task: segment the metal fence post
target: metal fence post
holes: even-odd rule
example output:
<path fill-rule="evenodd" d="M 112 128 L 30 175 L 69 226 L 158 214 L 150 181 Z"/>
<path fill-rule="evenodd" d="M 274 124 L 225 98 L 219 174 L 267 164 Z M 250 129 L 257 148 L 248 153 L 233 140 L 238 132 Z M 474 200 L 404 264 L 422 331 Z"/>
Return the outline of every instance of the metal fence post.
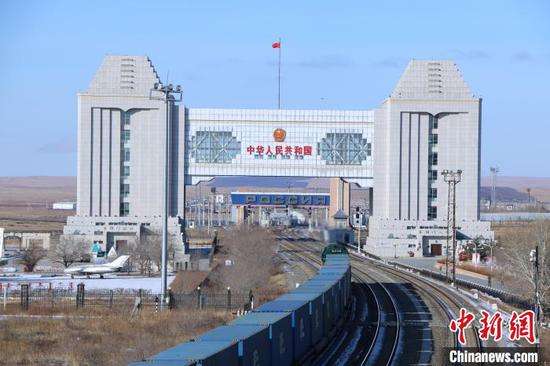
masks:
<path fill-rule="evenodd" d="M 231 308 L 231 288 L 229 287 L 227 287 L 227 308 L 230 312 Z"/>
<path fill-rule="evenodd" d="M 29 307 L 29 285 L 27 284 L 21 284 L 21 289 L 20 287 L 21 295 L 20 293 L 21 301 L 21 306 L 23 310 L 27 311 Z"/>
<path fill-rule="evenodd" d="M 76 300 L 77 304 L 77 308 L 80 307 L 84 307 L 85 297 L 85 288 L 84 283 L 81 283 L 77 285 L 77 296 Z"/>
<path fill-rule="evenodd" d="M 109 303 L 109 307 L 112 308 L 113 302 L 113 291 L 111 288 L 110 292 Z"/>
<path fill-rule="evenodd" d="M 199 287 L 198 285 L 197 290 L 198 297 L 197 302 L 197 306 L 200 310 L 202 307 L 201 290 L 201 289 L 200 285 Z"/>

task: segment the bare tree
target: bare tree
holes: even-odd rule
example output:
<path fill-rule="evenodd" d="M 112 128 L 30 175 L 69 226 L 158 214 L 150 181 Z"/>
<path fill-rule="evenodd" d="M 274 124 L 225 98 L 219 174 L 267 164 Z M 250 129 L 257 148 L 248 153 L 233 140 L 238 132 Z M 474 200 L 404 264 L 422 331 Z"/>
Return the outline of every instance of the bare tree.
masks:
<path fill-rule="evenodd" d="M 87 252 L 87 245 L 86 241 L 82 238 L 78 236 L 72 235 L 63 235 L 58 242 L 55 247 L 50 253 L 49 258 L 54 262 L 63 265 L 65 269 L 74 263 L 82 260 L 84 256 Z"/>
<path fill-rule="evenodd" d="M 507 262 L 506 267 L 508 273 L 521 284 L 521 288 L 526 296 L 532 296 L 535 288 L 534 275 L 534 267 L 529 257 L 530 251 L 538 245 L 539 249 L 539 288 L 540 300 L 544 307 L 550 305 L 550 220 L 542 220 L 534 223 L 531 227 L 513 230 L 500 240 L 506 245 L 505 256 Z M 525 284 L 529 285 L 527 288 Z"/>
<path fill-rule="evenodd" d="M 152 260 L 156 267 L 157 271 L 160 271 L 162 262 L 162 236 L 155 233 L 146 235 L 147 244 L 148 244 Z M 169 265 L 171 262 L 172 268 L 175 268 L 174 262 L 175 258 L 176 247 L 178 238 L 173 235 L 169 235 L 167 243 L 167 260 Z"/>
<path fill-rule="evenodd" d="M 228 286 L 237 291 L 243 292 L 264 287 L 270 282 L 272 276 L 277 272 L 276 259 L 276 254 L 277 243 L 273 234 L 265 230 L 254 228 L 250 229 L 245 227 L 227 232 L 220 240 L 220 254 L 222 258 L 230 261 L 231 265 L 227 266 L 222 263 L 209 277 L 211 285 L 217 289 L 224 289 Z"/>
<path fill-rule="evenodd" d="M 31 244 L 27 249 L 23 250 L 23 257 L 21 258 L 21 262 L 24 266 L 26 272 L 32 272 L 39 261 L 45 257 L 46 257 L 46 252 L 41 245 Z"/>
<path fill-rule="evenodd" d="M 155 256 L 155 252 L 153 248 L 155 244 L 156 239 L 155 238 L 156 235 L 147 234 L 143 234 L 137 239 L 136 239 L 131 247 L 131 253 L 134 263 L 137 264 L 139 271 L 142 275 L 146 274 L 150 276 L 152 273 Z"/>

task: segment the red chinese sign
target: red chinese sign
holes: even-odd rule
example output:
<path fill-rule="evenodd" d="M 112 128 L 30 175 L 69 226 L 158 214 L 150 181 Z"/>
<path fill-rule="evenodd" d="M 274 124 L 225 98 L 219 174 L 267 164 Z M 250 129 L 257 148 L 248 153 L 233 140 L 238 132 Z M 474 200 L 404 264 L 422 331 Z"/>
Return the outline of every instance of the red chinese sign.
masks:
<path fill-rule="evenodd" d="M 256 154 L 261 155 L 275 156 L 279 155 L 284 156 L 311 156 L 313 153 L 312 146 L 306 145 L 307 146 L 293 145 L 295 146 L 287 145 L 274 145 L 276 146 L 266 145 L 268 146 L 261 145 L 255 146 L 251 145 L 246 148 L 246 152 L 250 155 Z"/>
<path fill-rule="evenodd" d="M 520 314 L 513 310 L 508 326 L 508 338 L 512 341 L 517 341 L 523 338 L 533 345 L 536 341 L 534 330 L 535 322 L 535 315 L 533 311 L 527 310 Z M 479 321 L 481 325 L 478 331 L 479 338 L 483 340 L 487 340 L 491 337 L 498 342 L 502 337 L 502 332 L 504 320 L 502 314 L 498 311 L 491 315 L 487 311 L 483 310 L 481 312 L 482 317 Z M 475 315 L 469 312 L 465 309 L 461 307 L 458 319 L 452 319 L 449 325 L 449 329 L 454 333 L 458 333 L 458 340 L 462 346 L 466 344 L 465 330 L 475 320 Z"/>

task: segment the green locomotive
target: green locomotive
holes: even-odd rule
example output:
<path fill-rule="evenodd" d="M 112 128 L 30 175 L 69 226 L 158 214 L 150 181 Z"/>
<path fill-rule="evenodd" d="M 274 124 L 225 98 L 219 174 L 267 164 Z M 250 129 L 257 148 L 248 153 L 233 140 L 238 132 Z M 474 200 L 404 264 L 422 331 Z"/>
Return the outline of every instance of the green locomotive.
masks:
<path fill-rule="evenodd" d="M 348 251 L 345 245 L 338 243 L 333 243 L 326 245 L 322 252 L 322 262 L 325 263 L 326 259 L 326 255 L 337 254 L 348 254 Z"/>

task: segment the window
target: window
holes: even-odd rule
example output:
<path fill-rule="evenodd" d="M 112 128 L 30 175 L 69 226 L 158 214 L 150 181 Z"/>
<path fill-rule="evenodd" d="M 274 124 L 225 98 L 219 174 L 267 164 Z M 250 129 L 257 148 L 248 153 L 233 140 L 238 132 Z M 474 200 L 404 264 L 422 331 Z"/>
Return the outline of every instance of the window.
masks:
<path fill-rule="evenodd" d="M 123 143 L 129 142 L 130 138 L 130 130 L 124 129 L 126 130 L 122 130 L 121 134 L 121 138 Z"/>
<path fill-rule="evenodd" d="M 129 112 L 124 112 L 123 115 L 124 121 L 123 119 L 123 124 L 126 125 L 130 125 L 130 121 L 131 113 Z"/>
<path fill-rule="evenodd" d="M 429 193 L 428 195 L 429 199 L 436 199 L 437 197 L 437 188 L 429 188 Z"/>
<path fill-rule="evenodd" d="M 129 193 L 130 193 L 130 189 L 129 184 L 122 184 L 121 187 L 121 195 L 124 197 L 128 197 Z"/>
<path fill-rule="evenodd" d="M 438 134 L 431 134 L 429 137 L 429 144 L 432 145 L 437 145 L 438 143 Z"/>
<path fill-rule="evenodd" d="M 435 206 L 428 206 L 428 220 L 433 220 L 437 219 L 437 207 Z"/>
<path fill-rule="evenodd" d="M 432 128 L 434 129 L 438 129 L 438 119 L 437 117 L 433 117 L 433 124 Z"/>
<path fill-rule="evenodd" d="M 429 159 L 429 164 L 433 166 L 438 165 L 438 153 L 436 152 L 434 152 L 430 154 Z"/>
<path fill-rule="evenodd" d="M 191 140 L 191 157 L 194 158 L 196 162 L 219 163 L 230 163 L 240 153 L 241 147 L 241 143 L 234 137 L 230 131 L 197 131 Z"/>
<path fill-rule="evenodd" d="M 430 170 L 429 172 L 428 179 L 431 180 L 437 180 L 438 172 L 437 170 Z"/>
<path fill-rule="evenodd" d="M 361 133 L 327 133 L 327 134 L 318 145 L 318 153 L 327 165 L 361 165 L 371 154 L 372 147 L 362 135 Z"/>
<path fill-rule="evenodd" d="M 129 203 L 127 202 L 121 202 L 120 205 L 120 216 L 128 216 L 129 214 Z"/>
<path fill-rule="evenodd" d="M 123 166 L 123 177 L 126 177 L 130 176 L 130 166 Z"/>
<path fill-rule="evenodd" d="M 123 148 L 122 152 L 123 160 L 123 161 L 128 162 L 130 161 L 130 149 L 128 148 Z"/>

